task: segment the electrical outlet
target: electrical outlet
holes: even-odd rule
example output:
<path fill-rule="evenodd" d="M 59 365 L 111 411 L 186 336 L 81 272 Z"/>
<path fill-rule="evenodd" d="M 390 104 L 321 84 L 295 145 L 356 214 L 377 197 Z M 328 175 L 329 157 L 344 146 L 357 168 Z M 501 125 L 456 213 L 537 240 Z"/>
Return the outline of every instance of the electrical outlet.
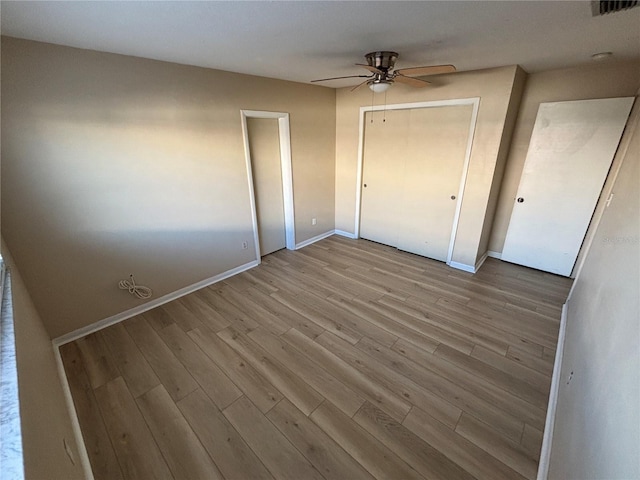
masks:
<path fill-rule="evenodd" d="M 243 241 L 242 244 L 242 249 L 248 249 L 248 243 L 247 241 Z"/>
<path fill-rule="evenodd" d="M 312 218 L 311 221 L 311 225 L 315 226 L 317 224 L 317 220 L 316 218 Z"/>

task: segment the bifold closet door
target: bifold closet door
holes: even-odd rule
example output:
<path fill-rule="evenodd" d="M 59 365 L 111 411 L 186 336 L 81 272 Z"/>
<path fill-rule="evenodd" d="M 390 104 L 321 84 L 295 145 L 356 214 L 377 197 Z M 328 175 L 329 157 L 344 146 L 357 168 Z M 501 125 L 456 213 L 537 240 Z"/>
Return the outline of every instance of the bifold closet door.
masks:
<path fill-rule="evenodd" d="M 261 257 L 286 247 L 282 172 L 280 150 L 278 120 L 273 118 L 247 118 L 247 128 L 258 225 L 258 233 Z"/>
<path fill-rule="evenodd" d="M 360 237 L 366 239 L 396 247 L 398 242 L 398 217 L 401 206 L 401 196 L 404 179 L 404 169 L 409 123 L 409 110 L 392 110 L 385 112 L 369 112 L 365 114 L 363 178 L 361 204 Z"/>
<path fill-rule="evenodd" d="M 363 176 L 360 233 L 360 237 L 396 247 L 409 252 L 443 261 L 447 259 L 464 165 L 473 106 L 469 104 L 386 111 L 386 121 L 382 122 L 383 112 L 375 112 L 374 123 L 370 122 L 370 112 L 365 118 Z"/>
<path fill-rule="evenodd" d="M 408 140 L 406 149 L 404 182 L 401 191 L 401 203 L 398 230 L 399 234 L 398 249 L 446 262 L 450 243 L 463 170 L 473 106 L 469 105 L 459 105 L 416 109 L 410 110 Z"/>

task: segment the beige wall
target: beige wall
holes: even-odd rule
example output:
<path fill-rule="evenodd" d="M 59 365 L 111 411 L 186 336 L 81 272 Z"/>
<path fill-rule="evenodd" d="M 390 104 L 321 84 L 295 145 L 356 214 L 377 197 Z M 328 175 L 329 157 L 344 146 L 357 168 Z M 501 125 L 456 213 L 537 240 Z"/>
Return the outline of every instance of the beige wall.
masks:
<path fill-rule="evenodd" d="M 640 478 L 640 320 L 640 278 L 640 123 L 631 131 L 624 134 L 633 136 L 613 190 L 614 199 L 605 211 L 567 304 L 568 309 L 566 334 L 549 474 L 549 479 L 623 479 Z M 567 383 L 572 371 L 572 382 Z"/>
<path fill-rule="evenodd" d="M 540 103 L 614 97 L 633 96 L 640 86 L 640 62 L 606 62 L 583 67 L 555 70 L 528 75 L 512 140 L 501 190 L 488 250 L 498 253 L 502 252 L 512 210 L 538 109 Z"/>
<path fill-rule="evenodd" d="M 152 287 L 156 298 L 256 259 L 255 254 L 240 114 L 241 109 L 290 112 L 296 234 L 298 243 L 334 228 L 335 93 L 333 89 L 2 37 L 2 231 L 50 336 L 56 337 L 138 305 L 139 301 L 117 288 L 118 281 L 133 273 L 139 283 Z M 249 249 L 241 250 L 242 241 L 249 242 Z M 311 226 L 311 217 L 317 217 L 317 226 Z"/>
<path fill-rule="evenodd" d="M 2 257 L 8 265 L 11 272 L 19 393 L 25 476 L 26 480 L 53 479 L 80 479 L 84 477 L 66 404 L 56 366 L 52 343 L 9 252 L 3 241 L 2 248 Z M 74 455 L 75 466 L 65 452 L 64 445 L 65 439 Z"/>
<path fill-rule="evenodd" d="M 500 68 L 438 76 L 434 81 L 434 85 L 423 89 L 412 88 L 404 85 L 395 85 L 387 92 L 386 103 L 393 104 L 476 97 L 481 98 L 469 169 L 453 256 L 453 261 L 473 266 L 477 257 L 483 253 L 479 251 L 494 176 L 508 109 L 518 67 L 512 66 Z M 353 93 L 348 89 L 339 89 L 337 93 L 336 120 L 336 229 L 353 233 L 356 220 L 356 186 L 358 142 L 359 107 L 371 105 L 372 95 L 369 89 L 363 87 Z M 379 94 L 373 99 L 377 105 L 384 100 L 384 96 Z M 391 158 L 395 152 L 391 143 L 387 150 Z"/>
<path fill-rule="evenodd" d="M 476 265 L 488 251 L 489 242 L 493 228 L 495 215 L 499 199 L 503 177 L 505 171 L 512 138 L 527 77 L 526 73 L 522 68 L 518 67 L 515 78 L 500 144 L 496 166 L 491 184 L 489 200 L 484 218 L 485 218 L 479 248 L 476 259 Z"/>

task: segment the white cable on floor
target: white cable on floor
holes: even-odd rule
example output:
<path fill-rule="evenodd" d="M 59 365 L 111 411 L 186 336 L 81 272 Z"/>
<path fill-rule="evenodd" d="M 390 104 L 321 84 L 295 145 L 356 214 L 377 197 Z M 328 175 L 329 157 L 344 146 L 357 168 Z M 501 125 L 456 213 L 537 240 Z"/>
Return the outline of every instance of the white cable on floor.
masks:
<path fill-rule="evenodd" d="M 140 286 L 136 285 L 134 279 L 133 275 L 130 275 L 129 280 L 121 280 L 119 283 L 119 288 L 124 290 L 128 290 L 130 294 L 134 295 L 140 299 L 146 299 L 152 297 L 152 290 L 145 286 Z"/>

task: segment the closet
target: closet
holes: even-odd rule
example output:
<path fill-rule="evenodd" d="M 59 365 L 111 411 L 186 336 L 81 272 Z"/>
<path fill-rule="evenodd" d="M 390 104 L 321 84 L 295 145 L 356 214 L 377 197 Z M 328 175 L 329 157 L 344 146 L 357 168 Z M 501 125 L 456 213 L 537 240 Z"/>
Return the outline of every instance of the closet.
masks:
<path fill-rule="evenodd" d="M 475 118 L 473 109 L 477 104 L 473 100 L 465 103 L 439 104 L 427 107 L 390 109 L 384 112 L 366 112 L 364 119 L 363 164 L 360 227 L 360 237 L 395 247 L 413 253 L 442 261 L 448 261 L 452 250 L 456 224 L 461 203 Z"/>
<path fill-rule="evenodd" d="M 259 243 L 261 257 L 286 247 L 286 236 L 283 185 L 279 139 L 279 127 L 277 118 L 247 118 L 246 123 L 255 201 Z"/>

